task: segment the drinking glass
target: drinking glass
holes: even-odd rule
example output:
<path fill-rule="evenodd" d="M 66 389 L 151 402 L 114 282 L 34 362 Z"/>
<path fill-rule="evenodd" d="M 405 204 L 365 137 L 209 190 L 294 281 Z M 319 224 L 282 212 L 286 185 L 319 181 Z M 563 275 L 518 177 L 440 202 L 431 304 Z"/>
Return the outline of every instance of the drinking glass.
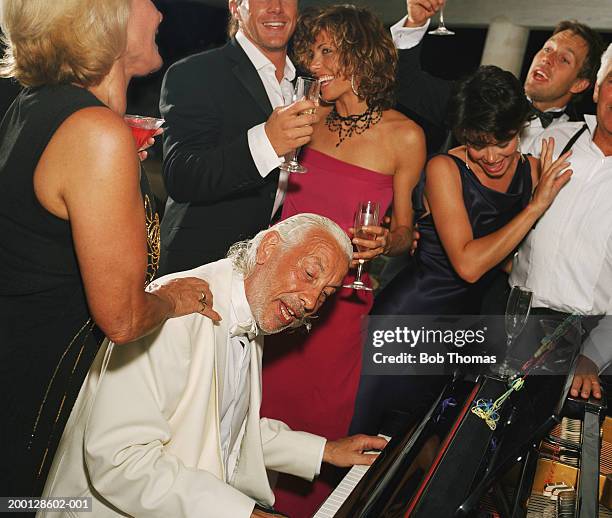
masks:
<path fill-rule="evenodd" d="M 320 93 L 320 84 L 318 80 L 313 78 L 305 77 L 301 76 L 297 78 L 294 90 L 293 98 L 293 102 L 303 99 L 307 99 L 312 101 L 318 105 Z M 308 169 L 298 163 L 298 157 L 300 148 L 297 148 L 285 156 L 285 162 L 280 167 L 281 170 L 291 173 L 306 173 Z M 307 113 L 314 113 L 315 109 L 307 110 Z"/>
<path fill-rule="evenodd" d="M 156 131 L 160 128 L 165 121 L 161 118 L 133 115 L 125 115 L 124 120 L 130 128 L 136 142 L 136 146 L 139 151 L 146 143 L 149 138 L 153 136 Z"/>
<path fill-rule="evenodd" d="M 358 205 L 354 223 L 355 237 L 363 239 L 375 239 L 376 235 L 368 233 L 363 230 L 363 226 L 375 226 L 379 224 L 379 212 L 380 208 L 378 202 L 370 201 L 362 201 Z M 358 290 L 372 291 L 372 288 L 367 286 L 361 279 L 365 259 L 358 259 L 357 276 L 352 283 L 347 285 L 343 285 L 343 287 Z M 358 251 L 362 252 L 368 250 L 358 245 L 356 245 Z"/>
<path fill-rule="evenodd" d="M 513 376 L 517 371 L 510 365 L 509 358 L 510 350 L 513 342 L 520 334 L 523 330 L 529 317 L 533 293 L 525 287 L 517 286 L 513 286 L 510 293 L 507 303 L 505 315 L 505 329 L 507 337 L 506 346 L 506 353 L 503 363 L 498 367 L 497 371 L 500 376 Z"/>
<path fill-rule="evenodd" d="M 444 8 L 441 8 L 439 14 L 439 23 L 437 28 L 428 32 L 428 34 L 439 36 L 451 36 L 456 33 L 446 28 L 444 21 Z"/>

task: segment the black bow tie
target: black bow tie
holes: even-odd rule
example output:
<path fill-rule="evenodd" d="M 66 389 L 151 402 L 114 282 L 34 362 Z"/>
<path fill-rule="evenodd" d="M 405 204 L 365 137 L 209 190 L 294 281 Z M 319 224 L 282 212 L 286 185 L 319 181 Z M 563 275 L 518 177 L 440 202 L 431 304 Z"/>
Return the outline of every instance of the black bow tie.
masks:
<path fill-rule="evenodd" d="M 534 114 L 534 118 L 539 118 L 541 122 L 543 128 L 547 128 L 555 119 L 559 118 L 565 114 L 565 110 L 557 111 L 550 111 L 544 112 L 532 106 Z"/>

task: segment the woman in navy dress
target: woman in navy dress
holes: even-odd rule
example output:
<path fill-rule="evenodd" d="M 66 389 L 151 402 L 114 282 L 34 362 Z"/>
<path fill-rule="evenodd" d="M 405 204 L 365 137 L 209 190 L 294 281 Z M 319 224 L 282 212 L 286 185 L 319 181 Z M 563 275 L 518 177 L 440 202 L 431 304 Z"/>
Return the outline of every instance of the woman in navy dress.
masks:
<path fill-rule="evenodd" d="M 554 163 L 551 158 L 554 142 L 544 142 L 540 161 L 519 152 L 519 133 L 531 114 L 530 105 L 518 80 L 510 73 L 493 66 L 484 66 L 459 84 L 450 106 L 450 122 L 460 146 L 431 158 L 413 195 L 416 216 L 421 234 L 413 266 L 400 273 L 378 296 L 370 315 L 401 315 L 480 314 L 483 295 L 521 241 L 552 202 L 559 191 L 570 178 L 571 170 L 558 174 L 567 167 L 564 154 Z M 361 376 L 351 432 L 377 432 L 386 411 L 393 407 L 410 411 L 431 401 L 444 379 L 440 377 L 420 376 Z"/>

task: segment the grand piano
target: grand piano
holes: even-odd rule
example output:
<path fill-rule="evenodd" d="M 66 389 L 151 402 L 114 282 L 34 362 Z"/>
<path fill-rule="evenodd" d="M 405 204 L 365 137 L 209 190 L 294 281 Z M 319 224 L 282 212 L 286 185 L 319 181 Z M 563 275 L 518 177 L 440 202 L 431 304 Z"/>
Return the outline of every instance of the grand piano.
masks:
<path fill-rule="evenodd" d="M 473 409 L 484 401 L 499 401 L 508 392 L 511 381 L 490 375 L 456 374 L 423 418 L 406 429 L 380 430 L 392 438 L 371 467 L 355 466 L 312 518 L 446 518 L 463 516 L 551 518 L 564 516 L 581 518 L 612 517 L 612 512 L 599 504 L 600 497 L 612 493 L 609 460 L 605 455 L 600 467 L 602 428 L 607 431 L 602 440 L 608 456 L 612 441 L 612 420 L 605 420 L 606 401 L 578 400 L 568 397 L 577 357 L 575 346 L 566 359 L 567 367 L 558 374 L 548 364 L 555 363 L 558 371 L 559 357 L 554 355 L 526 375 L 520 390 L 513 390 L 500 408 L 494 424 L 485 422 Z"/>

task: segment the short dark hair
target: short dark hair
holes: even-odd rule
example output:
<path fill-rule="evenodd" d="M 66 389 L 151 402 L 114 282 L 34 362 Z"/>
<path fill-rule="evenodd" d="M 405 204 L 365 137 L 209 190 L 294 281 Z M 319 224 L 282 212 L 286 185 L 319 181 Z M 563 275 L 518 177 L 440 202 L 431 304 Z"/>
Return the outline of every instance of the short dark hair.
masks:
<path fill-rule="evenodd" d="M 495 66 L 481 66 L 474 73 L 458 83 L 449 105 L 449 122 L 455 136 L 461 144 L 470 144 L 478 146 L 484 146 L 496 142 L 507 142 L 523 129 L 531 113 L 531 108 L 520 82 L 514 75 Z"/>
<path fill-rule="evenodd" d="M 583 65 L 578 74 L 579 78 L 587 79 L 590 84 L 590 88 L 594 86 L 597 72 L 605 45 L 599 33 L 588 26 L 575 20 L 563 20 L 554 28 L 553 35 L 567 30 L 582 38 L 586 42 L 588 49 Z"/>
<path fill-rule="evenodd" d="M 367 102 L 368 106 L 375 109 L 388 109 L 394 105 L 397 59 L 397 52 L 389 32 L 375 14 L 366 8 L 346 4 L 305 10 L 299 18 L 293 41 L 293 54 L 296 62 L 302 69 L 307 69 L 312 57 L 312 47 L 320 31 L 326 31 L 338 50 L 339 58 L 338 62 L 342 72 L 354 75 L 358 95 Z"/>

